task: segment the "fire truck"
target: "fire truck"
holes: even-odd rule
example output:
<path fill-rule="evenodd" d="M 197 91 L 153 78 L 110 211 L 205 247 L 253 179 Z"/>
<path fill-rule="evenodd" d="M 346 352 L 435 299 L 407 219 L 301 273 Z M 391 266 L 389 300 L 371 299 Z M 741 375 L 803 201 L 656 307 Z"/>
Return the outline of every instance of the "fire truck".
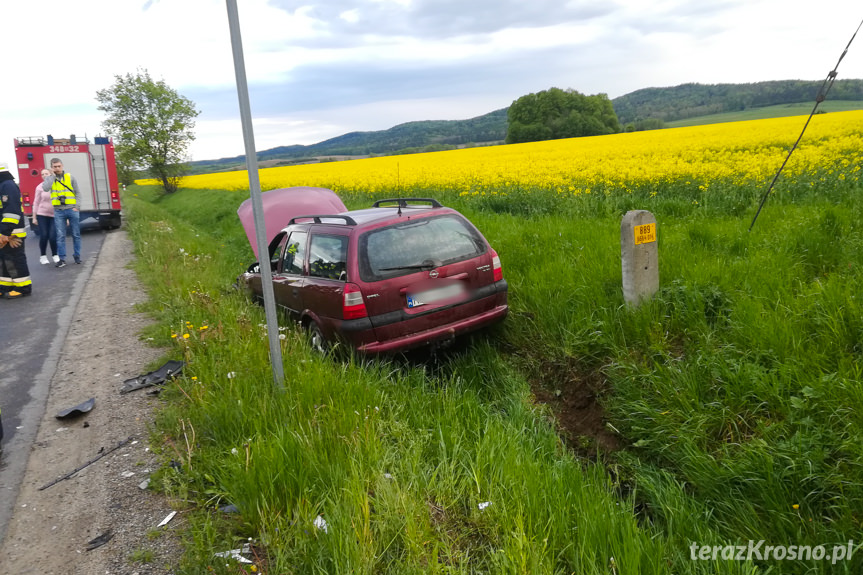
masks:
<path fill-rule="evenodd" d="M 35 189 L 42 181 L 41 172 L 43 168 L 50 169 L 52 159 L 57 158 L 63 162 L 64 170 L 74 176 L 78 182 L 80 220 L 95 219 L 102 229 L 113 229 L 121 226 L 121 207 L 113 141 L 106 137 L 95 137 L 92 143 L 86 138 L 76 138 L 75 134 L 67 138 L 55 138 L 49 135 L 45 137 L 21 137 L 14 140 L 24 215 L 32 217 L 32 202 Z"/>

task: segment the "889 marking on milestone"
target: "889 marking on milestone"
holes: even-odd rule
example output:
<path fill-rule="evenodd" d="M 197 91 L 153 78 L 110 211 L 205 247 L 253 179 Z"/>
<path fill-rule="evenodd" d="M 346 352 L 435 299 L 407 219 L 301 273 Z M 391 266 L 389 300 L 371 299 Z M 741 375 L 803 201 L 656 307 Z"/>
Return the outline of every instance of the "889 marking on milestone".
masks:
<path fill-rule="evenodd" d="M 649 223 L 651 224 L 638 225 L 634 227 L 634 235 L 635 245 L 653 242 L 656 242 L 656 223 Z"/>

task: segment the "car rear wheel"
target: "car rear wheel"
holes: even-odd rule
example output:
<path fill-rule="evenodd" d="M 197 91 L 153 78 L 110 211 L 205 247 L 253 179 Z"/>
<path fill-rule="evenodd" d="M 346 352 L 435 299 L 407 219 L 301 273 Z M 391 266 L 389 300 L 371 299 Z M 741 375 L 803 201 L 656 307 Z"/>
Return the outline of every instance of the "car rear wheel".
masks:
<path fill-rule="evenodd" d="M 322 355 L 326 355 L 330 349 L 328 342 L 327 342 L 319 325 L 312 320 L 307 327 L 309 340 L 311 348 L 316 352 Z"/>

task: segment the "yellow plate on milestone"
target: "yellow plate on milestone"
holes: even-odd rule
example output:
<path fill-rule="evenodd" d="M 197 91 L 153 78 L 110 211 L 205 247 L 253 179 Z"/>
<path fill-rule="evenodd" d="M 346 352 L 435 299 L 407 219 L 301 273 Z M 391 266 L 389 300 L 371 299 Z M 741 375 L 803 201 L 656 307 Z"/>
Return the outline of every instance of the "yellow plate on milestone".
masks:
<path fill-rule="evenodd" d="M 654 222 L 649 224 L 634 226 L 634 237 L 635 245 L 646 243 L 655 242 L 656 240 L 656 225 Z"/>

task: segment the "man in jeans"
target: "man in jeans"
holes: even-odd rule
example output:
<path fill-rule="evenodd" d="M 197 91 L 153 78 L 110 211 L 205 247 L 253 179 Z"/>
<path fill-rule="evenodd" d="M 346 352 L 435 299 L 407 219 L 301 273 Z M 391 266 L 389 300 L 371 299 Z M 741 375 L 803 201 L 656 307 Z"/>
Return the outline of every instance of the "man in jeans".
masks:
<path fill-rule="evenodd" d="M 81 248 L 79 201 L 79 190 L 76 178 L 70 174 L 65 173 L 62 161 L 58 158 L 52 158 L 51 163 L 52 175 L 45 177 L 42 187 L 44 191 L 51 191 L 51 202 L 54 209 L 54 220 L 56 232 L 59 260 L 54 266 L 60 268 L 65 267 L 66 249 L 66 226 L 68 221 L 71 227 L 73 243 L 73 253 L 75 264 L 81 264 L 80 254 Z"/>

